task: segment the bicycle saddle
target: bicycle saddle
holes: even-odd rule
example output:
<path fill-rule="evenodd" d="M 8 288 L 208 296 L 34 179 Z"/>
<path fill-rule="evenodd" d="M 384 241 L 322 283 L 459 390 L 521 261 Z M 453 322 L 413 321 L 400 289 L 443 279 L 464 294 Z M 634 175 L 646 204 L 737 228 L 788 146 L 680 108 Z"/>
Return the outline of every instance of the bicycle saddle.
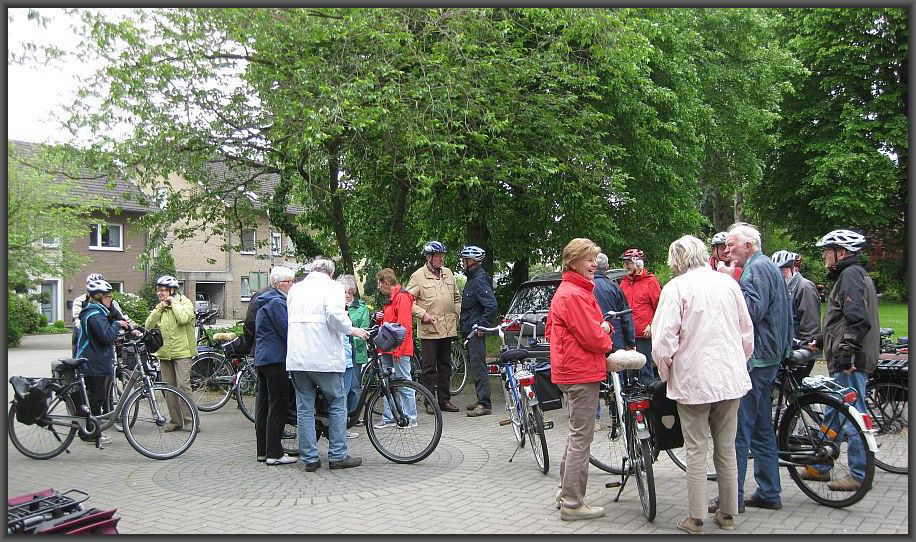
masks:
<path fill-rule="evenodd" d="M 637 351 L 633 350 L 618 350 L 607 356 L 607 372 L 615 372 L 623 370 L 633 370 L 640 369 L 646 364 L 646 357 Z"/>
<path fill-rule="evenodd" d="M 531 355 L 528 350 L 522 349 L 513 349 L 500 353 L 500 363 L 507 363 L 511 362 L 518 361 L 531 357 Z"/>
<path fill-rule="evenodd" d="M 87 358 L 60 358 L 56 361 L 71 367 L 76 367 L 80 365 L 85 362 L 89 362 Z"/>
<path fill-rule="evenodd" d="M 894 334 L 894 328 L 883 327 L 879 329 L 879 335 L 883 337 L 884 336 L 889 336 Z"/>

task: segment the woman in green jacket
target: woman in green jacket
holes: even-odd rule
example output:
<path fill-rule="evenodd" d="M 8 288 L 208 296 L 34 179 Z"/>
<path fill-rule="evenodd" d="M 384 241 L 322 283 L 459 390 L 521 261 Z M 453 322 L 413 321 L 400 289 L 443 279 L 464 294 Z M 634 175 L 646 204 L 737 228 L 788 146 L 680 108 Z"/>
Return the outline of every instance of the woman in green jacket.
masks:
<path fill-rule="evenodd" d="M 351 359 L 345 374 L 345 380 L 344 385 L 347 390 L 347 402 L 348 414 L 353 412 L 356 407 L 361 391 L 361 373 L 362 365 L 367 363 L 367 345 L 365 340 L 355 336 L 347 336 L 351 346 L 349 350 Z M 369 311 L 367 305 L 359 299 L 354 275 L 342 275 L 337 280 L 344 286 L 347 311 L 353 327 L 368 329 L 371 324 Z"/>

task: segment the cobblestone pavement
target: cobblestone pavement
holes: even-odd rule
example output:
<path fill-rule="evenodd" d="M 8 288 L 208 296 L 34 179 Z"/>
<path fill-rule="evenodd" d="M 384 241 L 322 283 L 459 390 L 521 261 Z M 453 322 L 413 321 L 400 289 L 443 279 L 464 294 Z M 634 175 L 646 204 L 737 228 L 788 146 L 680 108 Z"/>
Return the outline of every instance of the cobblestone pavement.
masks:
<path fill-rule="evenodd" d="M 540 473 L 527 446 L 508 462 L 516 446 L 510 426 L 498 426 L 502 404 L 496 377 L 490 379 L 495 403 L 494 415 L 470 419 L 461 413 L 444 413 L 446 427 L 439 447 L 429 458 L 416 465 L 398 465 L 385 460 L 372 447 L 363 428 L 355 428 L 362 436 L 350 442 L 351 454 L 363 457 L 362 467 L 331 472 L 326 465 L 327 441 L 321 441 L 323 468 L 308 474 L 303 465 L 271 466 L 256 462 L 253 426 L 231 402 L 214 413 L 201 413 L 202 430 L 192 448 L 179 458 L 163 461 L 147 459 L 132 449 L 120 433 L 111 431 L 114 442 L 101 451 L 76 439 L 68 453 L 44 462 L 25 458 L 8 442 L 8 497 L 51 487 L 61 490 L 76 488 L 89 492 L 91 507 L 118 507 L 121 534 L 321 533 L 534 534 L 675 534 L 674 522 L 686 514 L 686 476 L 663 453 L 655 465 L 658 513 L 654 523 L 645 521 L 634 484 L 628 484 L 618 502 L 612 502 L 617 490 L 603 487 L 613 478 L 591 466 L 586 501 L 606 507 L 607 517 L 588 521 L 562 522 L 554 505 L 559 461 L 565 444 L 566 424 L 565 409 L 545 413 L 556 425 L 548 434 L 551 469 L 546 476 Z M 737 534 L 783 533 L 788 534 L 908 534 L 908 477 L 876 470 L 874 489 L 862 501 L 845 510 L 819 506 L 800 492 L 783 468 L 783 510 L 775 511 L 752 509 L 738 517 Z M 69 335 L 50 338 L 27 337 L 23 347 L 9 350 L 8 374 L 43 375 L 50 360 L 67 353 Z M 472 385 L 453 401 L 461 407 L 472 401 Z M 725 535 L 708 520 L 706 531 Z M 708 483 L 709 496 L 717 494 L 714 482 Z M 754 482 L 750 476 L 745 491 L 753 492 Z"/>

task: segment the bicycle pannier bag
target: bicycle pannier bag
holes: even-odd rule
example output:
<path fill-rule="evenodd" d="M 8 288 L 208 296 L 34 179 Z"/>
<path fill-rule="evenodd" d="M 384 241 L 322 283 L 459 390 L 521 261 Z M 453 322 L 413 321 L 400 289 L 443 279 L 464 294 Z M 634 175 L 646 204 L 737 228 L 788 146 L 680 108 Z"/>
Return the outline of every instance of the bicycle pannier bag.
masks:
<path fill-rule="evenodd" d="M 684 443 L 680 420 L 677 409 L 677 402 L 666 397 L 667 382 L 657 381 L 651 387 L 652 391 L 651 406 L 648 412 L 648 417 L 653 428 L 658 449 L 663 450 L 683 447 Z"/>
<path fill-rule="evenodd" d="M 401 324 L 388 322 L 381 325 L 377 334 L 374 340 L 376 347 L 383 352 L 390 352 L 402 344 L 406 336 L 406 330 Z"/>
<path fill-rule="evenodd" d="M 562 392 L 557 385 L 551 381 L 551 368 L 549 363 L 543 363 L 534 367 L 534 389 L 543 412 L 562 408 Z"/>
<path fill-rule="evenodd" d="M 49 382 L 45 379 L 37 379 L 33 381 L 20 377 L 12 377 L 10 381 L 13 387 L 17 405 L 16 418 L 19 422 L 28 425 L 32 425 L 48 411 L 48 401 L 50 397 Z"/>
<path fill-rule="evenodd" d="M 149 353 L 155 353 L 163 345 L 164 341 L 161 331 L 157 328 L 153 328 L 147 330 L 143 338 L 144 345 Z"/>

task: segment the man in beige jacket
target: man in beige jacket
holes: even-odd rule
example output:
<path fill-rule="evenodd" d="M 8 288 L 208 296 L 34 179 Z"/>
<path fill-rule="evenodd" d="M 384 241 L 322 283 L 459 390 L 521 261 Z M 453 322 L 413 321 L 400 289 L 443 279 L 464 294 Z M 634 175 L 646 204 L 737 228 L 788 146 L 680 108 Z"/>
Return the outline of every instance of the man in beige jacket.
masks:
<path fill-rule="evenodd" d="M 460 311 L 461 298 L 457 288 L 453 272 L 442 264 L 446 247 L 439 241 L 430 241 L 423 246 L 423 253 L 426 258 L 426 264 L 412 274 L 405 288 L 415 299 L 412 312 L 414 317 L 420 320 L 418 327 L 418 335 L 421 340 L 422 382 L 425 386 L 436 394 L 441 410 L 456 413 L 459 409 L 451 403 L 449 387 L 451 376 L 451 343 L 457 334 L 457 322 Z M 431 405 L 426 405 L 427 412 L 433 414 Z"/>

